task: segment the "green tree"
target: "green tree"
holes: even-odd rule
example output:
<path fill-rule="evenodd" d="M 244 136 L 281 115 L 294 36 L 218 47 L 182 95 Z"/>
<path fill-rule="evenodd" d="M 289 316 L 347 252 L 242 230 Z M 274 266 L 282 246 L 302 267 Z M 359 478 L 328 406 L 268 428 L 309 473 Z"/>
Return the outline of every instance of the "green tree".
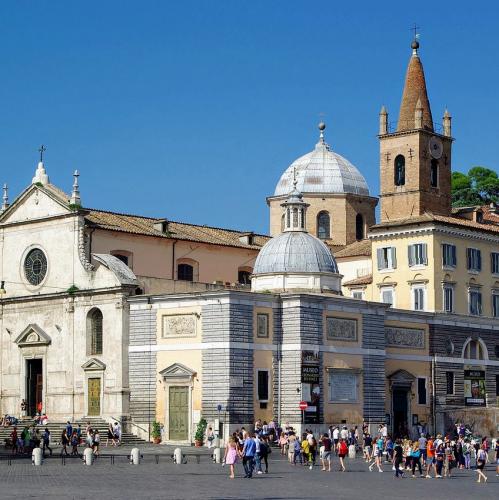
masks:
<path fill-rule="evenodd" d="M 496 172 L 484 167 L 477 166 L 470 169 L 467 175 L 460 172 L 452 172 L 452 205 L 456 207 L 463 206 L 467 206 L 484 205 L 492 202 L 499 203 L 499 178 Z"/>

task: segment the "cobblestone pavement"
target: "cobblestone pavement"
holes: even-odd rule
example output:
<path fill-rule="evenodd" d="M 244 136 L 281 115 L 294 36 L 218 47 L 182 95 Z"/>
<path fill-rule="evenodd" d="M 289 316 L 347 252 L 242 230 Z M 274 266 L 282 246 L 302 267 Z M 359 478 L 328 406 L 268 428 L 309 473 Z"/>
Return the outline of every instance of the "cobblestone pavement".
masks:
<path fill-rule="evenodd" d="M 255 475 L 251 480 L 243 478 L 242 464 L 237 464 L 236 480 L 228 480 L 228 468 L 212 462 L 207 454 L 202 455 L 199 465 L 193 456 L 186 465 L 176 465 L 172 463 L 169 450 L 163 450 L 156 463 L 157 448 L 143 449 L 144 456 L 140 466 L 129 465 L 126 457 L 117 456 L 113 466 L 109 457 L 102 457 L 91 467 L 86 466 L 78 459 L 68 459 L 64 466 L 59 459 L 49 459 L 40 467 L 33 467 L 28 459 L 15 461 L 9 466 L 6 460 L 0 461 L 0 499 L 40 498 L 49 499 L 204 499 L 222 500 L 236 498 L 283 499 L 291 500 L 332 498 L 337 499 L 367 499 L 371 500 L 397 498 L 405 500 L 427 498 L 452 499 L 475 498 L 486 499 L 499 498 L 499 482 L 493 465 L 488 465 L 487 474 L 490 480 L 485 484 L 477 484 L 475 471 L 456 471 L 452 479 L 413 479 L 409 477 L 399 480 L 394 479 L 390 464 L 384 465 L 385 473 L 369 472 L 365 463 L 359 459 L 348 461 L 346 473 L 337 472 L 338 465 L 335 460 L 333 473 L 321 472 L 319 465 L 310 470 L 306 467 L 289 465 L 275 452 L 271 455 L 269 475 Z M 126 453 L 130 450 L 119 449 L 116 453 Z"/>

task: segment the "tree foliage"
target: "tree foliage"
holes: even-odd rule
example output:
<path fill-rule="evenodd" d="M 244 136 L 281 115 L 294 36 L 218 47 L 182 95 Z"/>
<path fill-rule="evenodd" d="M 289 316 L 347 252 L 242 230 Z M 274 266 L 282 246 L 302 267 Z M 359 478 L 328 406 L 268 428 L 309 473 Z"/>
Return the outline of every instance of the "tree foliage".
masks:
<path fill-rule="evenodd" d="M 457 172 L 452 172 L 452 205 L 456 207 L 463 206 L 472 206 L 489 204 L 492 202 L 499 203 L 499 178 L 496 172 L 490 169 L 481 166 L 477 166 L 470 169 L 468 174 Z"/>

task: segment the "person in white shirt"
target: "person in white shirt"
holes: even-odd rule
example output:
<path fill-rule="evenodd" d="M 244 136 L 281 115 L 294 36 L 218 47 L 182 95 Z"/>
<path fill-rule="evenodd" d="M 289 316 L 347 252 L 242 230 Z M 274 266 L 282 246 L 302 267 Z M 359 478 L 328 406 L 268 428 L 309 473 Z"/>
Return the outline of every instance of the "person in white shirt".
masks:
<path fill-rule="evenodd" d="M 342 431 L 341 429 L 340 435 L 341 439 L 346 440 L 348 439 L 348 431 L 346 426 L 343 426 Z"/>
<path fill-rule="evenodd" d="M 340 432 L 338 427 L 334 427 L 332 435 L 335 453 L 335 455 L 339 455 L 338 454 L 337 446 L 339 441 L 339 436 Z"/>

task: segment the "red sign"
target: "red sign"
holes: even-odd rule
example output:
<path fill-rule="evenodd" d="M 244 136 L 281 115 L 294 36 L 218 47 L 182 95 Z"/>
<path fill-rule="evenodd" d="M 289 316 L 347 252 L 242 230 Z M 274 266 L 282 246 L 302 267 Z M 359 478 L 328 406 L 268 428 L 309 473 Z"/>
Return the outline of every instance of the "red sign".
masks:
<path fill-rule="evenodd" d="M 303 411 L 308 408 L 308 403 L 305 401 L 301 401 L 299 404 L 299 408 Z"/>

